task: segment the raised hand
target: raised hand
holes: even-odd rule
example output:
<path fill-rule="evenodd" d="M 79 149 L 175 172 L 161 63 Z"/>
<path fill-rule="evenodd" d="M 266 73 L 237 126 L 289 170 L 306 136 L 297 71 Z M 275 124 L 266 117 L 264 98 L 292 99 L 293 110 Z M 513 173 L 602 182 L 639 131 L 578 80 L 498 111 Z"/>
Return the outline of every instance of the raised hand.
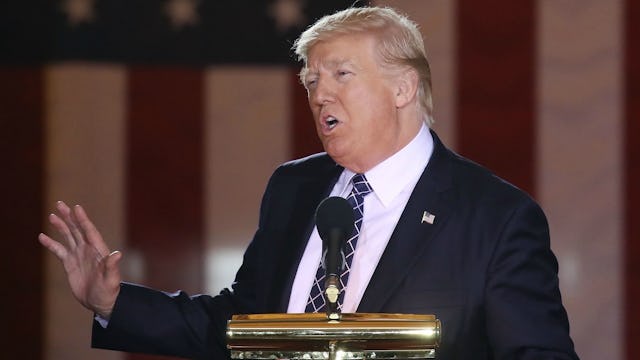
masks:
<path fill-rule="evenodd" d="M 122 254 L 118 251 L 111 252 L 98 231 L 90 220 L 81 206 L 77 205 L 71 209 L 61 201 L 56 204 L 58 214 L 52 214 L 48 217 L 50 222 L 65 240 L 66 246 L 43 233 L 39 234 L 39 242 L 59 258 L 64 266 L 69 284 L 74 297 L 84 306 L 104 318 L 109 319 L 120 288 L 121 277 L 118 266 Z"/>

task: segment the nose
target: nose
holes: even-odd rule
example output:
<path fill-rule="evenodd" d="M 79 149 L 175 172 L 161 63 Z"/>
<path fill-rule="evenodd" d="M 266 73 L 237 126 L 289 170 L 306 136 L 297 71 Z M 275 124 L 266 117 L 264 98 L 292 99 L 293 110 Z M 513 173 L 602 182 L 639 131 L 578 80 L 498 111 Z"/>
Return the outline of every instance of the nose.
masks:
<path fill-rule="evenodd" d="M 330 82 L 325 79 L 318 79 L 316 82 L 315 87 L 309 90 L 309 96 L 311 101 L 315 104 L 320 106 L 333 101 L 335 98 L 335 92 L 333 87 Z"/>

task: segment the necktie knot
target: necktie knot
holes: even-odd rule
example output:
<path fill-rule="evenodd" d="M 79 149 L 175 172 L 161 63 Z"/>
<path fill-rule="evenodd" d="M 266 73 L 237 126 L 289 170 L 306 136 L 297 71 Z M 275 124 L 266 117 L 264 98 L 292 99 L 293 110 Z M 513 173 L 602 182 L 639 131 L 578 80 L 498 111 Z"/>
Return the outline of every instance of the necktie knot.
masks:
<path fill-rule="evenodd" d="M 367 180 L 364 174 L 357 174 L 355 175 L 354 175 L 351 181 L 353 184 L 353 191 L 355 195 L 363 197 L 372 192 L 372 189 Z"/>

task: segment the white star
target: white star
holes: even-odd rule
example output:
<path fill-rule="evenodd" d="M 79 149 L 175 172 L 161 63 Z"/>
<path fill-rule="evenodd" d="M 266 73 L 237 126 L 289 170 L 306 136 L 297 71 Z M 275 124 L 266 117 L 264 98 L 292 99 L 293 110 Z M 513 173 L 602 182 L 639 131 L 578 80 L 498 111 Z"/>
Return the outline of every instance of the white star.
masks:
<path fill-rule="evenodd" d="M 188 26 L 194 26 L 200 21 L 197 12 L 197 7 L 199 4 L 199 0 L 168 0 L 165 5 L 164 9 L 174 29 L 179 29 Z"/>
<path fill-rule="evenodd" d="M 300 27 L 304 25 L 306 21 L 303 11 L 304 0 L 276 0 L 276 2 L 270 6 L 269 12 L 271 16 L 275 20 L 277 29 L 281 34 L 292 28 Z"/>
<path fill-rule="evenodd" d="M 63 12 L 67 15 L 68 21 L 71 26 L 77 26 L 83 23 L 91 23 L 95 18 L 95 0 L 64 0 L 60 7 Z"/>

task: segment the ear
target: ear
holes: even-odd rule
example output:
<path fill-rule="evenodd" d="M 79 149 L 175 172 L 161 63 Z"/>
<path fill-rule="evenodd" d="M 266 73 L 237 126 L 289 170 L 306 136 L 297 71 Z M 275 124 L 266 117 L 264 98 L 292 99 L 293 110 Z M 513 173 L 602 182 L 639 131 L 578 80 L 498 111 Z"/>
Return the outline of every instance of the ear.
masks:
<path fill-rule="evenodd" d="M 396 83 L 396 108 L 402 108 L 409 104 L 415 100 L 417 96 L 418 82 L 418 75 L 414 69 L 410 68 L 401 72 L 398 77 Z"/>

